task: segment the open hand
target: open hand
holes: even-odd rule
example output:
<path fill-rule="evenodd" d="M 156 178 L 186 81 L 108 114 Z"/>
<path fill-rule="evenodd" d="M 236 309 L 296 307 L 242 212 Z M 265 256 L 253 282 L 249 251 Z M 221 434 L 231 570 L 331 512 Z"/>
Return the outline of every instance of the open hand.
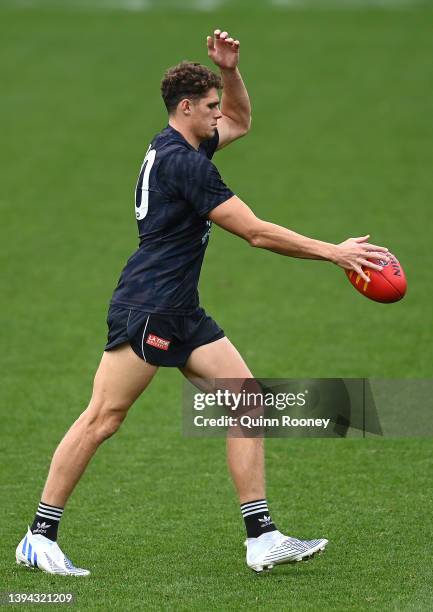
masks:
<path fill-rule="evenodd" d="M 214 33 L 214 37 L 208 36 L 207 39 L 208 55 L 216 65 L 223 69 L 234 69 L 238 65 L 239 59 L 239 55 L 240 41 L 234 39 L 225 31 L 221 32 L 218 28 Z"/>
<path fill-rule="evenodd" d="M 367 242 L 369 235 L 365 236 L 356 238 L 351 238 L 337 245 L 336 254 L 334 262 L 341 267 L 348 270 L 353 270 L 359 274 L 364 281 L 370 282 L 370 279 L 361 267 L 369 268 L 380 271 L 383 269 L 381 262 L 388 262 L 389 260 L 387 248 L 371 244 Z M 371 259 L 377 262 L 370 261 Z"/>

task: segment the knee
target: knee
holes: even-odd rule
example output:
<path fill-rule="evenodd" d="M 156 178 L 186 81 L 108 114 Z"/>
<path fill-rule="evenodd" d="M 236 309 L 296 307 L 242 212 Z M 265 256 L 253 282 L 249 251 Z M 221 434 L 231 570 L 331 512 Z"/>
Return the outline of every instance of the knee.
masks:
<path fill-rule="evenodd" d="M 117 432 L 121 425 L 125 417 L 125 415 L 117 413 L 113 413 L 111 414 L 107 414 L 104 419 L 96 430 L 96 434 L 97 440 L 101 443 L 106 440 L 112 436 Z"/>
<path fill-rule="evenodd" d="M 97 404 L 93 403 L 89 407 L 83 414 L 85 417 L 85 425 L 86 433 L 98 444 L 99 444 L 111 437 L 117 432 L 126 416 L 127 408 L 119 406 L 109 405 L 106 403 Z"/>

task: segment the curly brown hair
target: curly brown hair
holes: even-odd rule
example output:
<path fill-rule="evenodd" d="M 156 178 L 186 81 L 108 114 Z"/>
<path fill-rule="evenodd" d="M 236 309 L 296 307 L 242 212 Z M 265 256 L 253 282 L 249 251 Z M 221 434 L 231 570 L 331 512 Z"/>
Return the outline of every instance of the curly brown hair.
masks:
<path fill-rule="evenodd" d="M 183 61 L 177 65 L 168 69 L 165 73 L 161 85 L 161 93 L 166 107 L 169 114 L 172 114 L 176 109 L 179 102 L 184 98 L 197 99 L 204 97 L 211 88 L 222 89 L 222 80 L 220 76 L 213 72 L 205 66 L 200 64 L 186 61 Z"/>

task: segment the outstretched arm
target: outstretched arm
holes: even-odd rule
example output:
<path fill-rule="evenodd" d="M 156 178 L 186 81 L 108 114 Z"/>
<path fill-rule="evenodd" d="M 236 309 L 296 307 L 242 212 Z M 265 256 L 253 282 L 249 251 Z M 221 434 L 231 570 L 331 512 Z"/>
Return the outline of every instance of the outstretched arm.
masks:
<path fill-rule="evenodd" d="M 228 231 L 242 237 L 255 247 L 267 249 L 283 255 L 300 258 L 328 260 L 346 269 L 356 271 L 367 283 L 371 280 L 363 270 L 362 266 L 378 270 L 382 270 L 380 263 L 375 263 L 369 260 L 388 261 L 387 248 L 367 243 L 369 236 L 349 239 L 337 245 L 309 238 L 278 225 L 264 221 L 256 217 L 250 208 L 235 195 L 228 200 L 215 208 L 209 213 L 209 219 Z"/>
<path fill-rule="evenodd" d="M 223 116 L 218 121 L 219 142 L 218 149 L 220 149 L 248 132 L 251 124 L 251 107 L 247 91 L 238 68 L 240 43 L 228 35 L 226 31 L 215 30 L 213 37 L 207 36 L 208 55 L 220 69 L 224 87 L 221 102 L 221 112 Z"/>

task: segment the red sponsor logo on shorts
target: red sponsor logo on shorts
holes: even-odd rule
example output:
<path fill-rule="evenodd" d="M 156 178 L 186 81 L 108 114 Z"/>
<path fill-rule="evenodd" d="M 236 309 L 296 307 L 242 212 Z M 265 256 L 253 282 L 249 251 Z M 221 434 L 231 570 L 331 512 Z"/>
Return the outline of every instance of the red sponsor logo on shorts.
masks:
<path fill-rule="evenodd" d="M 147 338 L 146 343 L 155 347 L 166 351 L 169 349 L 170 341 L 159 337 L 153 334 L 149 334 Z"/>

